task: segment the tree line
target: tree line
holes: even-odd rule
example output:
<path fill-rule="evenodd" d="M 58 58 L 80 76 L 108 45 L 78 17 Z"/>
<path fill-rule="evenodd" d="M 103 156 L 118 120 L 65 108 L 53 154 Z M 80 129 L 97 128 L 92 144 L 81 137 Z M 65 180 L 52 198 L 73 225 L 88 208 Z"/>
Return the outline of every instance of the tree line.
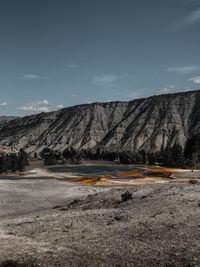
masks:
<path fill-rule="evenodd" d="M 28 156 L 28 155 L 23 149 L 19 149 L 21 150 L 17 153 L 13 153 L 9 154 L 1 153 L 0 156 L 0 173 L 11 171 L 14 172 L 19 171 L 23 171 L 24 167 L 28 165 L 29 165 Z"/>
<path fill-rule="evenodd" d="M 76 150 L 73 148 L 68 148 L 61 152 L 57 150 L 55 151 L 49 148 L 44 148 L 40 155 L 43 160 L 45 165 L 53 165 L 59 163 L 64 163 L 68 162 L 73 164 L 77 164 L 85 160 L 104 160 L 113 161 L 119 159 L 120 163 L 127 164 L 148 164 L 152 165 L 157 164 L 164 166 L 181 168 L 185 168 L 190 167 L 195 169 L 199 167 L 200 163 L 200 133 L 196 135 L 187 140 L 184 150 L 180 145 L 176 144 L 172 147 L 163 148 L 158 152 L 147 152 L 144 150 L 137 152 L 130 152 L 132 151 L 122 152 L 117 151 L 115 152 L 111 152 L 105 151 L 99 148 L 95 151 L 88 149 Z M 39 157 L 35 152 L 35 158 Z"/>

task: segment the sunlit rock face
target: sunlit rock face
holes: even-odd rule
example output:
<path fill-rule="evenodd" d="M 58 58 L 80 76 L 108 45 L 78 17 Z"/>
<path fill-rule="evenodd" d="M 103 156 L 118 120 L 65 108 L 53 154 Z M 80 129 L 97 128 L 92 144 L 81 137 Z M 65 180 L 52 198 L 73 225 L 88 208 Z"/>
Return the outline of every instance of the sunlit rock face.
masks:
<path fill-rule="evenodd" d="M 128 102 L 119 102 L 97 103 L 75 106 L 48 113 L 43 113 L 16 119 L 8 122 L 2 122 L 0 125 L 0 145 L 15 147 L 16 149 L 24 148 L 28 153 L 39 152 L 46 146 L 53 149 L 63 150 L 72 147 L 76 149 L 101 148 L 108 151 L 136 151 L 140 150 L 157 151 L 168 146 L 172 146 L 176 143 L 183 147 L 187 138 L 200 131 L 200 91 L 192 91 L 183 93 L 155 96 L 148 98 L 135 100 Z"/>

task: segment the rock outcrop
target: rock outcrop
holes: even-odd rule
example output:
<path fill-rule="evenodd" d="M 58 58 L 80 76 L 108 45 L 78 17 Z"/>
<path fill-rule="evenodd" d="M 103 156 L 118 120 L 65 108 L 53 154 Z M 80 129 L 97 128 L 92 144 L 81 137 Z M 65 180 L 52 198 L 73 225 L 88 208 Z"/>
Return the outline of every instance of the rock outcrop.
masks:
<path fill-rule="evenodd" d="M 101 148 L 108 151 L 125 151 L 129 150 L 136 151 L 144 149 L 148 151 L 157 151 L 166 146 L 172 146 L 176 143 L 184 147 L 187 138 L 200 131 L 200 90 L 181 93 L 156 96 L 135 100 L 128 102 L 119 102 L 97 103 L 79 105 L 62 109 L 58 111 L 33 115 L 20 118 L 7 122 L 0 123 L 0 145 L 15 147 L 17 149 L 23 148 L 30 153 L 41 151 L 46 146 L 53 149 L 64 150 L 65 148 L 72 147 L 76 149 Z"/>

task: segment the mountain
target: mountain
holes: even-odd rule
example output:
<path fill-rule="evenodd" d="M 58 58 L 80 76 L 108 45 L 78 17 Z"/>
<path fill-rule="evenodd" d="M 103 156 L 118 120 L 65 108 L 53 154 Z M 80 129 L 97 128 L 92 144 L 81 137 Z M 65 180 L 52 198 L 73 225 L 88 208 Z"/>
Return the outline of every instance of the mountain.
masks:
<path fill-rule="evenodd" d="M 5 122 L 18 118 L 15 116 L 0 116 L 0 124 L 4 122 Z"/>
<path fill-rule="evenodd" d="M 63 150 L 68 147 L 73 147 L 76 149 L 96 148 L 97 146 L 108 151 L 121 151 L 134 150 L 136 151 L 144 149 L 150 151 L 157 151 L 166 146 L 172 146 L 176 143 L 184 147 L 187 138 L 200 131 L 200 90 L 188 92 L 156 96 L 135 100 L 128 102 L 115 102 L 86 104 L 69 107 L 58 111 L 33 115 L 15 119 L 8 122 L 4 122 L 0 124 L 0 145 L 9 146 L 17 148 L 24 148 L 28 153 L 38 152 L 47 146 L 53 149 Z"/>

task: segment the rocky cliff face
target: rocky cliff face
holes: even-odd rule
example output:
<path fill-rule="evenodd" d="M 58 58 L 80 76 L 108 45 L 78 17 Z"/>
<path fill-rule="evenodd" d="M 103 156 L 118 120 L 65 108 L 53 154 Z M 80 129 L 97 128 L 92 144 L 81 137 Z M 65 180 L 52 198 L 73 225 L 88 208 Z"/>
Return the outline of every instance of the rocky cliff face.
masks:
<path fill-rule="evenodd" d="M 98 103 L 74 106 L 54 112 L 39 114 L 16 119 L 9 122 L 0 123 L 0 145 L 16 147 L 17 149 L 23 148 L 28 152 L 39 152 L 46 146 L 55 149 L 63 150 L 68 147 L 73 147 L 76 149 L 96 148 L 98 146 L 107 151 L 114 151 L 118 150 L 122 151 L 133 150 L 137 151 L 143 149 L 150 151 L 156 151 L 161 149 L 161 147 L 171 146 L 176 143 L 184 146 L 186 139 L 190 136 L 200 131 L 200 91 L 193 91 L 183 93 L 155 96 L 148 98 L 135 100 L 128 102 L 120 102 Z"/>

